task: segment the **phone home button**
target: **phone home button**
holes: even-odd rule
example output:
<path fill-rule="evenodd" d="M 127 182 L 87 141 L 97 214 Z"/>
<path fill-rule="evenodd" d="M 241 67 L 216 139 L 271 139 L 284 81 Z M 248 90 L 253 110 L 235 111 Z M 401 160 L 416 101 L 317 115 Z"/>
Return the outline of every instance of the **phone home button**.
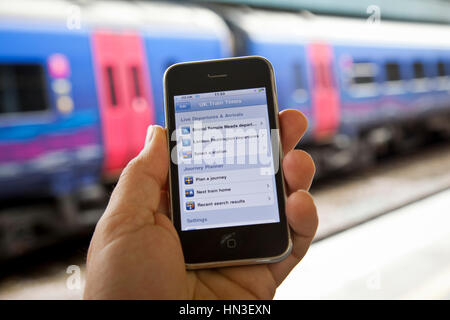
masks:
<path fill-rule="evenodd" d="M 238 243 L 235 237 L 237 233 L 233 232 L 231 233 L 229 233 L 222 236 L 220 243 L 222 247 L 225 247 L 229 249 L 234 249 L 237 247 Z"/>

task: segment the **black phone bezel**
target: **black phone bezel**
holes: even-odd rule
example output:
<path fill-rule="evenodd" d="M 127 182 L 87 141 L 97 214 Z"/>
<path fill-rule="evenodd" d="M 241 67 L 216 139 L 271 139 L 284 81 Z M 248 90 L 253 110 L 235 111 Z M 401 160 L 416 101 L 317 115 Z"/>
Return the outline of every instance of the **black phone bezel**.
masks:
<path fill-rule="evenodd" d="M 214 262 L 222 262 L 238 260 L 252 260 L 276 258 L 286 253 L 289 248 L 290 243 L 288 227 L 285 213 L 286 203 L 284 179 L 281 168 L 282 154 L 281 146 L 279 145 L 278 160 L 278 169 L 275 175 L 279 208 L 279 222 L 273 223 L 181 231 L 181 227 L 178 167 L 174 161 L 170 160 L 171 196 L 172 219 L 181 241 L 186 264 L 214 264 Z M 176 64 L 172 66 L 166 71 L 164 79 L 166 123 L 168 135 L 168 142 L 170 154 L 176 154 L 176 142 L 170 139 L 175 129 L 175 119 L 174 96 L 251 88 L 266 87 L 269 121 L 271 129 L 278 129 L 278 110 L 276 100 L 275 80 L 271 64 L 263 57 L 243 57 L 235 58 Z M 224 244 L 224 237 L 231 237 L 235 239 L 236 247 L 231 249 Z M 273 151 L 274 157 L 278 155 Z"/>

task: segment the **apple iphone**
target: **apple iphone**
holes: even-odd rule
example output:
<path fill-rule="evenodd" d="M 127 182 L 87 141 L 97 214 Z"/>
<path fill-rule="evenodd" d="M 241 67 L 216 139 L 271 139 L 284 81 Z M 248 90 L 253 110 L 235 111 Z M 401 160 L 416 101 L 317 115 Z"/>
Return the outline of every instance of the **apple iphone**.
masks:
<path fill-rule="evenodd" d="M 180 237 L 187 269 L 275 262 L 282 260 L 289 254 L 292 246 L 285 214 L 285 185 L 281 168 L 282 150 L 280 142 L 275 82 L 273 69 L 269 61 L 261 57 L 242 57 L 175 64 L 167 70 L 164 77 L 166 121 L 170 154 L 170 196 L 172 220 Z"/>

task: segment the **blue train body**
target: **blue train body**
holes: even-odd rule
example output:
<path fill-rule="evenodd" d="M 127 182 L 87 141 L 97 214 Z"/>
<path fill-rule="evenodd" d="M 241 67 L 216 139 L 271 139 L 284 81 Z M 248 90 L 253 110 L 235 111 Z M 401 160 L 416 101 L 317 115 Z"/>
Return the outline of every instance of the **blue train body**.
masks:
<path fill-rule="evenodd" d="M 0 31 L 0 66 L 29 66 L 42 69 L 42 94 L 45 99 L 46 106 L 36 112 L 24 112 L 14 110 L 0 114 L 0 198 L 30 192 L 37 194 L 59 194 L 72 192 L 78 188 L 97 181 L 100 173 L 102 154 L 98 107 L 95 86 L 89 36 L 88 32 L 67 32 L 51 25 L 38 27 L 26 23 L 19 25 L 1 23 Z M 65 63 L 66 74 L 54 76 L 49 72 L 49 66 L 53 63 Z M 31 87 L 29 95 L 35 93 Z M 3 99 L 7 98 L 4 92 Z"/>

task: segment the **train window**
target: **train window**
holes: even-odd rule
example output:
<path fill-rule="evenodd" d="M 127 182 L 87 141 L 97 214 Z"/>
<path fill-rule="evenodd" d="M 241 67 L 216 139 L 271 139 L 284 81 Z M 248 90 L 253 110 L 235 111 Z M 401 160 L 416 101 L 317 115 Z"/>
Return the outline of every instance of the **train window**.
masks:
<path fill-rule="evenodd" d="M 46 86 L 45 68 L 39 64 L 0 64 L 0 115 L 5 114 L 13 113 L 36 112 L 48 110 L 49 108 Z"/>
<path fill-rule="evenodd" d="M 314 86 L 317 87 L 322 87 L 324 84 L 323 76 L 321 68 L 321 64 L 317 63 L 314 63 L 312 64 L 314 72 L 313 73 L 313 78 Z"/>
<path fill-rule="evenodd" d="M 401 79 L 400 71 L 400 67 L 398 63 L 389 62 L 385 64 L 386 78 L 387 81 L 400 81 Z"/>
<path fill-rule="evenodd" d="M 331 67 L 329 64 L 322 63 L 318 63 L 314 65 L 315 73 L 314 72 L 315 78 L 315 85 L 318 87 L 323 88 L 327 88 L 332 87 L 333 83 L 331 78 L 330 77 L 329 69 L 330 71 Z"/>
<path fill-rule="evenodd" d="M 366 61 L 355 61 L 351 66 L 349 74 L 349 90 L 350 94 L 356 97 L 367 97 L 376 96 L 378 93 L 378 89 L 376 85 L 376 77 L 378 73 L 378 67 L 375 63 Z"/>
<path fill-rule="evenodd" d="M 324 88 L 328 88 L 332 87 L 332 85 L 329 72 L 331 68 L 331 66 L 327 64 L 321 62 L 320 67 L 322 75 L 323 85 Z"/>
<path fill-rule="evenodd" d="M 375 82 L 375 78 L 377 73 L 377 67 L 374 63 L 366 62 L 355 62 L 352 66 L 352 78 L 351 80 L 352 84 L 358 85 L 371 84 Z"/>
<path fill-rule="evenodd" d="M 106 76 L 108 88 L 109 90 L 109 101 L 111 106 L 116 107 L 117 107 L 118 103 L 116 88 L 115 83 L 115 71 L 113 67 L 108 65 L 105 69 Z"/>
<path fill-rule="evenodd" d="M 438 61 L 437 64 L 437 76 L 440 77 L 444 77 L 448 75 L 448 74 L 445 69 L 446 69 L 445 67 L 445 63 L 442 61 Z"/>
<path fill-rule="evenodd" d="M 437 82 L 435 82 L 435 83 L 437 87 L 435 89 L 437 90 L 446 91 L 449 89 L 450 81 L 449 83 L 448 78 L 450 75 L 450 67 L 448 70 L 447 67 L 448 67 L 444 61 L 440 60 L 439 59 L 436 63 L 436 72 Z"/>
<path fill-rule="evenodd" d="M 427 76 L 425 76 L 425 71 L 424 64 L 420 62 L 415 62 L 413 63 L 414 79 L 423 79 Z"/>
<path fill-rule="evenodd" d="M 134 96 L 137 97 L 141 97 L 142 95 L 140 82 L 140 71 L 138 67 L 136 66 L 132 66 L 131 69 L 131 75 L 133 86 L 134 92 Z"/>

